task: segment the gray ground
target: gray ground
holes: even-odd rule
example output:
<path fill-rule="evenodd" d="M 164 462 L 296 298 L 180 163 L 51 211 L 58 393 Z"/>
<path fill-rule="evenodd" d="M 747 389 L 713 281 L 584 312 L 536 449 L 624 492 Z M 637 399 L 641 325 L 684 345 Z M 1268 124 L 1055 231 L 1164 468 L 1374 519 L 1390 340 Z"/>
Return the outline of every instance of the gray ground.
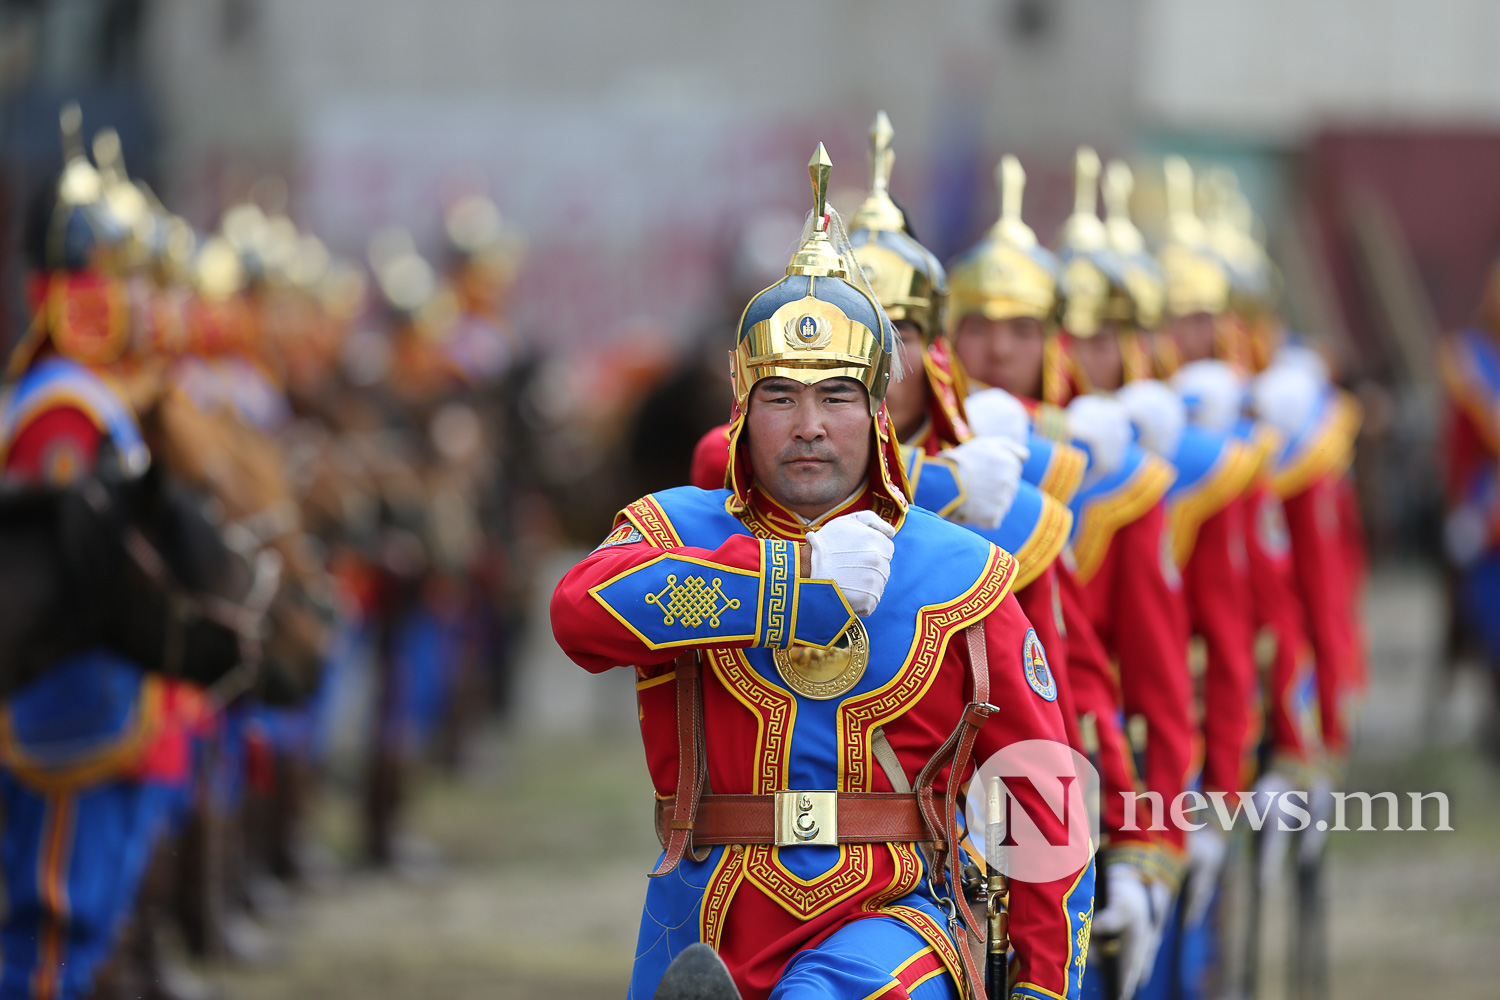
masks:
<path fill-rule="evenodd" d="M 527 726 L 487 736 L 472 777 L 459 781 L 428 780 L 414 807 L 413 828 L 440 849 L 445 862 L 425 877 L 348 874 L 327 890 L 308 895 L 277 932 L 286 944 L 285 961 L 269 969 L 210 973 L 241 1000 L 291 997 L 486 1000 L 621 996 L 631 959 L 639 907 L 655 845 L 648 824 L 650 796 L 627 686 L 573 672 L 539 644 L 529 655 L 538 675 L 528 679 Z M 1363 1000 L 1412 994 L 1463 1000 L 1500 996 L 1500 775 L 1473 750 L 1478 723 L 1488 709 L 1488 693 L 1476 672 L 1460 672 L 1451 686 L 1440 679 L 1434 653 L 1441 616 L 1432 579 L 1398 572 L 1379 576 L 1368 603 L 1376 685 L 1364 717 L 1350 787 L 1449 792 L 1453 806 L 1453 833 L 1346 833 L 1332 839 L 1329 881 L 1334 997 Z M 354 842 L 350 803 L 335 792 L 320 810 L 320 836 L 337 854 Z M 1263 997 L 1285 996 L 1278 965 L 1287 935 L 1280 905 L 1273 903 Z M 561 697 L 584 703 L 547 707 L 544 702 Z"/>

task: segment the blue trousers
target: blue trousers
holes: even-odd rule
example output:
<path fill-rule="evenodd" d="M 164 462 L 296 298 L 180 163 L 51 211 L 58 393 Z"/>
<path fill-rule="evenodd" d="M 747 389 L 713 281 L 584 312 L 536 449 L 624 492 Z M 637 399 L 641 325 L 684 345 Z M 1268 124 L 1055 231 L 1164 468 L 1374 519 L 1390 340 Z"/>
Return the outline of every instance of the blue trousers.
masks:
<path fill-rule="evenodd" d="M 89 994 L 98 966 L 109 957 L 120 929 L 130 915 L 156 840 L 168 827 L 183 795 L 180 788 L 152 783 L 116 781 L 75 789 L 41 792 L 0 771 L 0 790 L 5 816 L 0 852 L 5 878 L 5 916 L 0 928 L 0 1000 L 72 1000 Z"/>

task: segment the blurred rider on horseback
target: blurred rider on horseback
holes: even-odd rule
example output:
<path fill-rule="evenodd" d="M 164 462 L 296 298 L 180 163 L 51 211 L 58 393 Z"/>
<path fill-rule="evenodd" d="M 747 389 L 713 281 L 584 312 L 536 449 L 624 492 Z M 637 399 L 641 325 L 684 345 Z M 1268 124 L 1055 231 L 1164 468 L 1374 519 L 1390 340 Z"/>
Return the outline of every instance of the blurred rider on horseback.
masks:
<path fill-rule="evenodd" d="M 185 798 L 189 770 L 189 730 L 204 719 L 202 698 L 184 685 L 148 674 L 116 652 L 100 647 L 67 657 L 0 706 L 0 793 L 6 818 L 0 847 L 8 902 L 0 929 L 0 997 L 70 998 L 88 995 L 134 903 L 153 845 Z M 141 375 L 143 310 L 152 303 L 142 276 L 166 242 L 153 249 L 152 238 L 170 221 L 151 207 L 146 193 L 117 171 L 95 169 L 80 143 L 81 112 L 76 104 L 65 107 L 61 117 L 65 162 L 61 174 L 36 203 L 27 224 L 32 324 L 10 356 L 0 407 L 0 491 L 59 489 L 96 477 L 104 481 L 140 478 L 151 463 L 127 393 L 131 380 Z M 117 161 L 119 140 L 106 131 L 95 146 Z"/>

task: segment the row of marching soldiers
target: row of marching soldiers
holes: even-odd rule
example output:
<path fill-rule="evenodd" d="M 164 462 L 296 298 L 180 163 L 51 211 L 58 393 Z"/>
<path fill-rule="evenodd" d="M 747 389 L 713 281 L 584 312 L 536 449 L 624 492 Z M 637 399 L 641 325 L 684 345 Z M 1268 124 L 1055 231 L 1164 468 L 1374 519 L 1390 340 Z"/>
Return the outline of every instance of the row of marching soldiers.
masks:
<path fill-rule="evenodd" d="M 262 918 L 286 903 L 284 887 L 327 871 L 300 834 L 337 719 L 349 715 L 348 691 L 374 689 L 356 736 L 366 855 L 381 865 L 419 858 L 398 824 L 410 767 L 423 752 L 454 762 L 495 684 L 512 620 L 502 490 L 492 456 L 500 418 L 494 390 L 514 350 L 502 310 L 520 248 L 488 200 L 472 196 L 449 206 L 450 267 L 440 276 L 401 232 L 384 232 L 370 252 L 384 329 L 362 329 L 367 279 L 290 222 L 274 184 L 226 210 L 215 233 L 200 235 L 125 171 L 116 134 L 106 129 L 85 150 L 77 105 L 62 111 L 63 170 L 32 206 L 25 232 L 31 322 L 11 353 L 0 403 L 0 665 L 0 783 L 5 904 L 0 931 L 0 998 L 203 996 L 205 985 L 162 958 L 160 937 L 176 934 L 196 956 L 254 961 L 268 953 Z"/>
<path fill-rule="evenodd" d="M 1290 335 L 1276 312 L 1276 277 L 1232 173 L 1214 172 L 1198 185 L 1184 159 L 1165 161 L 1168 207 L 1164 240 L 1153 255 L 1131 217 L 1132 171 L 1085 148 L 1077 152 L 1075 209 L 1048 250 L 1023 220 L 1024 171 L 1011 155 L 997 167 L 1001 214 L 982 241 L 944 268 L 917 240 L 906 214 L 889 195 L 893 130 L 882 112 L 871 131 L 872 190 L 850 223 L 849 244 L 900 338 L 908 377 L 892 383 L 885 400 L 916 504 L 971 527 L 1017 557 L 1021 568 L 1013 591 L 1042 641 L 1072 743 L 1100 772 L 1102 840 L 1086 972 L 1069 990 L 1107 998 L 1207 996 L 1254 982 L 1226 983 L 1223 889 L 1234 855 L 1254 851 L 1253 897 L 1295 860 L 1300 886 L 1314 889 L 1331 803 L 1349 746 L 1351 709 L 1364 684 L 1358 598 L 1364 571 L 1362 533 L 1348 471 L 1361 415 L 1350 397 L 1335 385 L 1318 347 Z M 727 425 L 704 436 L 694 456 L 693 485 L 716 490 L 726 481 Z M 1315 892 L 1307 891 L 1293 976 L 1300 990 L 1319 978 Z M 1230 820 L 1242 807 L 1267 817 L 1253 846 Z"/>

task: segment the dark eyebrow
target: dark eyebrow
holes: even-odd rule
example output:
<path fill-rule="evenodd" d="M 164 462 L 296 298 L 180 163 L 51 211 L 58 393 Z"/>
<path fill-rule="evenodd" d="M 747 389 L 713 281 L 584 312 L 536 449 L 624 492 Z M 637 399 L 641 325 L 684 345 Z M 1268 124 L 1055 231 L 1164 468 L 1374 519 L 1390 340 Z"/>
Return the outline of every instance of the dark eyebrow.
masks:
<path fill-rule="evenodd" d="M 781 377 L 773 377 L 761 381 L 753 388 L 757 392 L 779 393 L 800 390 L 804 385 L 792 379 Z"/>
<path fill-rule="evenodd" d="M 857 394 L 860 384 L 845 377 L 832 380 L 826 380 L 832 384 L 825 385 L 819 384 L 818 392 L 838 394 Z"/>

